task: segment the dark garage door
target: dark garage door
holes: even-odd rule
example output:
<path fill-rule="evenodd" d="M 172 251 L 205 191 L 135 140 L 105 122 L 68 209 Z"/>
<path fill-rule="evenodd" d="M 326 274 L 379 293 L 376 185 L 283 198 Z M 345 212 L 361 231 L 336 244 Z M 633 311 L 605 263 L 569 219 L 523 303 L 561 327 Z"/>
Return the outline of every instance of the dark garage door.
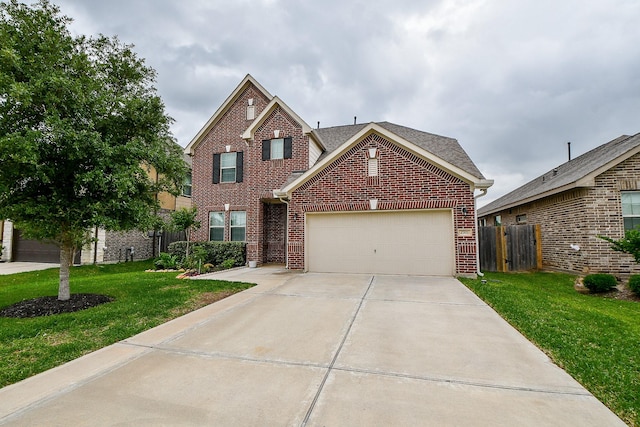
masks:
<path fill-rule="evenodd" d="M 59 248 L 55 245 L 42 243 L 36 240 L 32 240 L 23 238 L 19 230 L 14 229 L 13 236 L 13 261 L 20 262 L 34 262 L 55 263 L 59 263 L 60 257 L 60 253 Z"/>

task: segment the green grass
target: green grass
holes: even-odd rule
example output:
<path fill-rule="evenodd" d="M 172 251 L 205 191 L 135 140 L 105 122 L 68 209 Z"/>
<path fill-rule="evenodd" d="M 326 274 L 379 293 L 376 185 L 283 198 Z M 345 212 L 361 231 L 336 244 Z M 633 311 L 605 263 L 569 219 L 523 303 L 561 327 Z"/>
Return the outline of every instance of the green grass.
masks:
<path fill-rule="evenodd" d="M 104 294 L 116 299 L 112 302 L 78 312 L 36 318 L 22 319 L 0 317 L 0 388 L 8 385 L 134 335 L 201 307 L 212 301 L 217 292 L 235 292 L 249 288 L 252 284 L 209 280 L 186 280 L 176 279 L 176 273 L 145 273 L 144 270 L 152 266 L 151 262 L 134 262 L 121 264 L 74 267 L 71 272 L 71 292 Z M 58 268 L 48 270 L 0 276 L 0 309 L 23 300 L 58 294 Z"/>
<path fill-rule="evenodd" d="M 467 286 L 491 306 L 504 318 L 546 353 L 558 365 L 564 369 L 629 425 L 640 426 L 640 303 L 618 300 L 601 296 L 579 294 L 573 287 L 575 276 L 557 273 L 530 273 L 516 274 L 488 273 L 484 278 L 486 283 L 479 280 L 461 279 Z"/>

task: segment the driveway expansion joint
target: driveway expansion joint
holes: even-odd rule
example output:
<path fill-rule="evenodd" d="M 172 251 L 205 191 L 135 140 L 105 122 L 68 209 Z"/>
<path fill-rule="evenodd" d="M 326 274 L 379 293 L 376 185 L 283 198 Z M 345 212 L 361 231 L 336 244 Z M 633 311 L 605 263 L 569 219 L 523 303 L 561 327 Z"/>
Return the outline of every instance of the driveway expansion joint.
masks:
<path fill-rule="evenodd" d="M 372 286 L 376 276 L 372 276 L 366 290 L 362 296 L 355 312 L 350 320 L 349 325 L 332 360 L 318 388 L 318 389 L 301 425 L 303 427 L 307 424 L 316 405 L 328 378 L 347 339 L 358 315 Z"/>

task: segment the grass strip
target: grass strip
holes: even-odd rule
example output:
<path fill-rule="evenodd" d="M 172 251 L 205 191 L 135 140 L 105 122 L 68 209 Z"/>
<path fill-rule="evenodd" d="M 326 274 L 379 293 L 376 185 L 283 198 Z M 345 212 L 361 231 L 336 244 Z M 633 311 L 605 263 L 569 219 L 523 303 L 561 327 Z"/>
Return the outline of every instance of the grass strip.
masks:
<path fill-rule="evenodd" d="M 253 286 L 253 284 L 212 280 L 193 280 L 176 279 L 177 273 L 147 273 L 143 271 L 153 265 L 150 261 L 117 264 L 74 267 L 71 273 L 71 293 L 89 293 L 106 295 L 115 298 L 112 302 L 78 312 L 24 319 L 0 317 L 0 387 L 6 386 L 142 332 L 206 305 L 216 300 Z M 0 276 L 0 309 L 23 300 L 58 294 L 58 268 L 47 270 Z"/>
<path fill-rule="evenodd" d="M 571 375 L 630 426 L 640 426 L 640 303 L 579 293 L 574 288 L 575 276 L 558 273 L 488 273 L 478 280 L 462 279 L 462 282 L 492 307 L 506 320 L 540 348 L 558 365 Z"/>

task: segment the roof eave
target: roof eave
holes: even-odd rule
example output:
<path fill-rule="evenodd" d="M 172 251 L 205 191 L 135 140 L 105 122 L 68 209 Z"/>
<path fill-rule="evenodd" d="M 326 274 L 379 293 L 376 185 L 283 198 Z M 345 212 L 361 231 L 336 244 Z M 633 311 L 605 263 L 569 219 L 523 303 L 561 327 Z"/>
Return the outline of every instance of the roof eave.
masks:
<path fill-rule="evenodd" d="M 242 134 L 242 138 L 246 140 L 253 140 L 256 129 L 264 122 L 275 108 L 279 106 L 298 123 L 302 126 L 303 135 L 309 134 L 312 132 L 312 128 L 285 103 L 277 96 L 274 96 L 270 102 L 260 114 Z"/>
<path fill-rule="evenodd" d="M 256 80 L 248 73 L 245 77 L 235 89 L 227 98 L 223 103 L 214 113 L 184 149 L 185 154 L 193 155 L 195 148 L 199 145 L 203 138 L 211 129 L 223 115 L 231 104 L 234 102 L 248 84 L 251 83 L 271 101 L 274 97 Z"/>
<path fill-rule="evenodd" d="M 354 145 L 372 133 L 376 133 L 403 146 L 406 150 L 415 154 L 435 164 L 449 173 L 468 183 L 474 188 L 488 188 L 493 185 L 493 181 L 476 177 L 427 151 L 394 133 L 384 128 L 373 122 L 366 126 L 346 141 L 329 155 L 298 178 L 282 189 L 282 191 L 289 195 L 299 187 L 319 173 L 326 167 L 346 152 Z"/>

